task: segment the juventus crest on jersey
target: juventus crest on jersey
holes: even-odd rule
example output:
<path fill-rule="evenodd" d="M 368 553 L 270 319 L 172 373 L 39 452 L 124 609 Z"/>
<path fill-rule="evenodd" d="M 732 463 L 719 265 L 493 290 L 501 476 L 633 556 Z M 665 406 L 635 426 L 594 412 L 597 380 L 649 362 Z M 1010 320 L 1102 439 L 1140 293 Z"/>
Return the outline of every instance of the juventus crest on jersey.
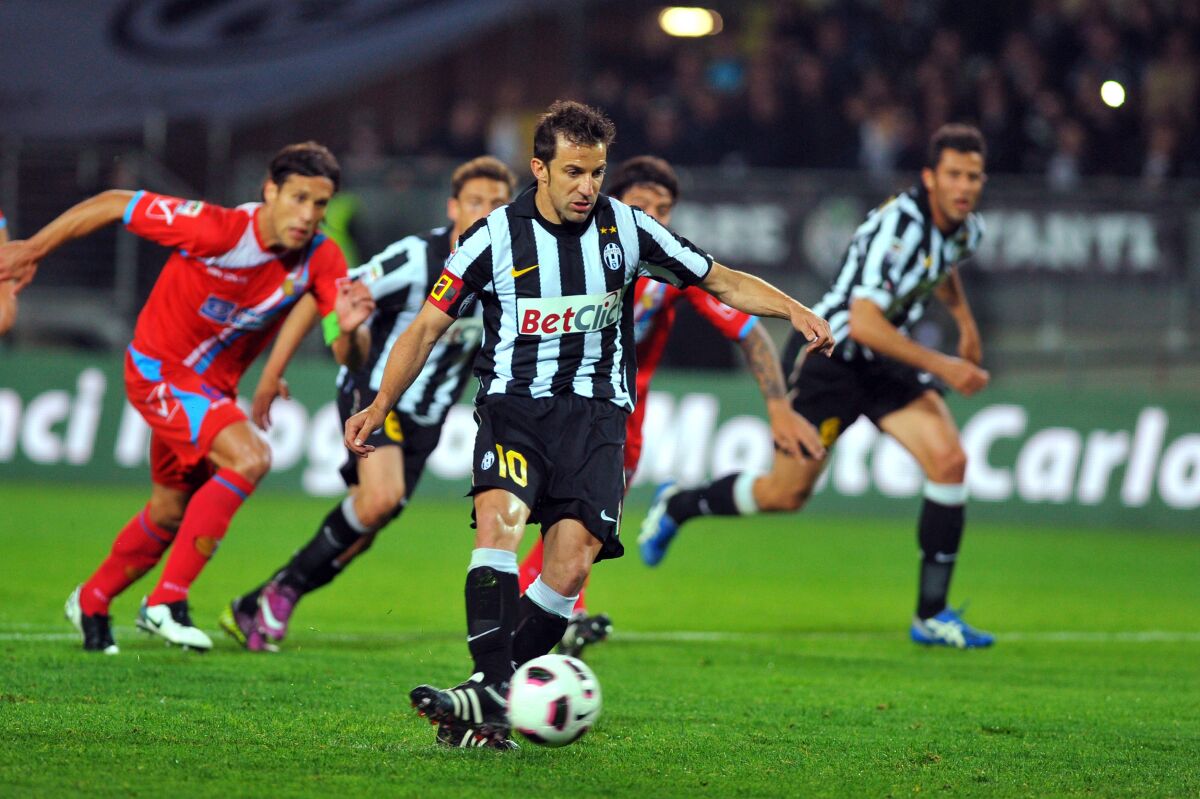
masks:
<path fill-rule="evenodd" d="M 713 259 L 639 210 L 601 194 L 590 219 L 578 225 L 548 223 L 537 211 L 531 187 L 509 205 L 495 211 L 468 232 L 430 294 L 430 302 L 455 317 L 477 296 L 483 308 L 484 344 L 475 366 L 480 385 L 477 403 L 494 394 L 543 397 L 566 393 L 611 401 L 629 411 L 635 402 L 632 284 L 640 274 L 677 285 L 693 285 L 706 277 Z"/>
<path fill-rule="evenodd" d="M 892 324 L 906 334 L 923 315 L 928 299 L 957 263 L 967 259 L 977 251 L 984 232 L 982 219 L 973 213 L 949 236 L 943 235 L 932 220 L 924 187 L 915 186 L 871 211 L 855 233 L 840 271 L 833 285 L 813 310 L 828 320 L 836 345 L 834 356 L 849 360 L 859 357 L 874 357 L 872 353 L 849 339 L 849 308 L 853 299 L 866 298 L 878 305 Z"/>
<path fill-rule="evenodd" d="M 409 236 L 390 245 L 361 266 L 350 271 L 350 277 L 364 281 L 376 302 L 376 310 L 368 322 L 371 336 L 371 349 L 362 367 L 352 372 L 344 367 L 339 372 L 337 385 L 343 389 L 349 382 L 358 387 L 378 391 L 389 352 L 397 339 L 418 313 L 451 252 L 450 229 L 441 226 L 424 234 Z M 451 327 L 435 346 L 419 375 L 397 403 L 396 408 L 422 424 L 431 425 L 441 424 L 450 408 L 460 396 L 482 342 L 482 322 L 478 306 L 474 303 Z"/>

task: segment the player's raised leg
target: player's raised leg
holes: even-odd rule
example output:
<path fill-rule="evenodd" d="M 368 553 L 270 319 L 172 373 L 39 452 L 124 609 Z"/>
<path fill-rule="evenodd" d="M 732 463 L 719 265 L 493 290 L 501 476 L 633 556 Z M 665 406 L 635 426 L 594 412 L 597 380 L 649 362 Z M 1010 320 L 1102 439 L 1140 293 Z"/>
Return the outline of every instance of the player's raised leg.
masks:
<path fill-rule="evenodd" d="M 941 395 L 934 391 L 927 391 L 904 407 L 885 416 L 879 422 L 880 428 L 898 440 L 916 459 L 926 476 L 923 503 L 918 525 L 918 539 L 921 555 L 918 602 L 911 629 L 911 637 L 916 643 L 946 645 L 961 648 L 987 647 L 994 642 L 993 635 L 970 628 L 947 603 L 948 593 L 963 534 L 967 493 L 965 483 L 966 459 L 953 418 Z"/>
<path fill-rule="evenodd" d="M 662 561 L 668 548 L 685 523 L 699 516 L 748 516 L 762 513 L 798 511 L 805 506 L 828 458 L 812 459 L 777 452 L 770 472 L 764 475 L 749 471 L 732 473 L 707 484 L 689 490 L 680 490 L 669 483 L 660 487 L 644 520 L 639 538 L 639 552 L 646 565 L 656 566 Z M 825 446 L 833 446 L 830 440 Z"/>
<path fill-rule="evenodd" d="M 191 622 L 188 606 L 188 593 L 191 585 L 215 552 L 226 533 L 233 516 L 270 469 L 271 456 L 269 444 L 242 418 L 221 428 L 212 439 L 207 458 L 218 468 L 215 474 L 196 490 L 184 513 L 174 547 L 168 557 L 160 580 L 139 611 L 138 626 L 174 644 L 204 650 L 211 648 L 211 639 Z"/>
<path fill-rule="evenodd" d="M 221 621 L 222 627 L 250 650 L 265 649 L 267 643 L 281 641 L 286 635 L 289 620 L 301 598 L 333 581 L 350 561 L 369 547 L 378 531 L 399 515 L 404 506 L 406 491 L 404 451 L 398 446 L 381 446 L 371 458 L 355 462 L 358 484 L 324 516 L 310 540 L 283 565 L 267 583 L 233 601 Z"/>

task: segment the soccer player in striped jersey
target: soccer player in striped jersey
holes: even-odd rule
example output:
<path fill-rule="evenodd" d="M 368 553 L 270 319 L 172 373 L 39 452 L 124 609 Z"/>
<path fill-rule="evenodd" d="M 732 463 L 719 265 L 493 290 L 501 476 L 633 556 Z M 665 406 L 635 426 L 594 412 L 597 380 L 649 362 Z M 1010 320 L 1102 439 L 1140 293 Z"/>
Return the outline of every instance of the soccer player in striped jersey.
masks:
<path fill-rule="evenodd" d="M 985 142 L 974 127 L 952 123 L 939 129 L 931 139 L 927 164 L 917 185 L 873 210 L 854 234 L 839 276 L 815 310 L 828 318 L 837 343 L 831 359 L 806 359 L 802 342 L 793 338 L 784 354 L 795 409 L 817 426 L 827 449 L 862 414 L 911 452 L 927 477 L 918 528 L 921 559 L 917 608 L 909 631 L 913 642 L 967 648 L 991 646 L 994 636 L 968 626 L 946 601 L 964 527 L 966 458 L 954 420 L 942 396 L 943 384 L 968 397 L 986 387 L 990 376 L 983 368 L 980 336 L 958 274 L 958 265 L 977 251 L 983 232 L 982 220 L 974 213 L 985 182 Z M 769 474 L 735 473 L 696 489 L 680 491 L 669 485 L 661 488 L 643 525 L 638 547 L 645 563 L 657 566 L 682 524 L 699 515 L 742 516 L 763 512 L 796 511 L 805 505 L 825 464 L 825 458 L 809 461 L 778 454 Z M 957 356 L 943 354 L 913 341 L 908 334 L 933 296 L 943 303 L 956 321 L 959 333 Z"/>
<path fill-rule="evenodd" d="M 783 451 L 792 452 L 792 442 L 799 440 L 804 446 L 799 456 L 824 454 L 819 435 L 811 424 L 793 410 L 786 396 L 785 380 L 773 341 L 757 318 L 727 306 L 696 285 L 683 289 L 643 277 L 635 282 L 633 307 L 637 368 L 636 392 L 640 400 L 627 420 L 624 466 L 627 486 L 632 480 L 641 458 L 647 393 L 674 323 L 677 305 L 685 302 L 726 338 L 738 344 L 765 400 L 773 437 Z M 644 212 L 664 226 L 668 226 L 679 195 L 678 177 L 667 161 L 651 156 L 638 156 L 622 162 L 608 179 L 609 195 Z M 611 622 L 606 614 L 588 615 L 585 603 L 585 589 L 581 589 L 572 618 L 559 648 L 562 653 L 578 657 L 586 645 L 603 640 L 611 631 Z M 520 588 L 523 593 L 542 572 L 543 546 L 539 538 L 520 565 Z"/>
<path fill-rule="evenodd" d="M 326 206 L 338 186 L 340 170 L 332 154 L 320 144 L 309 142 L 286 147 L 272 159 L 263 187 L 263 201 L 232 209 L 147 192 L 107 191 L 72 207 L 28 240 L 0 246 L 0 279 L 29 277 L 41 259 L 65 243 L 121 219 L 132 233 L 174 249 L 141 312 L 125 360 L 126 396 L 151 427 L 150 449 L 152 488 L 149 503 L 126 523 L 99 569 L 67 598 L 66 616 L 81 632 L 85 650 L 117 654 L 109 612 L 110 601 L 153 567 L 171 547 L 160 580 L 141 605 L 136 625 L 172 644 L 203 651 L 212 647 L 210 638 L 190 621 L 188 590 L 223 539 L 232 517 L 270 468 L 270 449 L 235 403 L 239 377 L 275 335 L 292 305 L 306 293 L 314 293 L 328 343 L 341 363 L 354 360 L 353 332 L 374 308 L 368 291 L 346 280 L 346 265 L 336 245 L 317 231 Z"/>
<path fill-rule="evenodd" d="M 750 314 L 788 319 L 813 351 L 826 351 L 833 345 L 827 324 L 808 308 L 760 279 L 723 266 L 640 211 L 599 193 L 615 128 L 603 114 L 576 102 L 554 103 L 536 126 L 531 167 L 537 182 L 509 205 L 495 211 L 468 232 L 431 291 L 428 302 L 392 348 L 375 401 L 346 422 L 346 445 L 362 457 L 374 451 L 367 440 L 420 372 L 431 348 L 476 298 L 483 306 L 484 343 L 474 369 L 481 385 L 476 397 L 477 434 L 473 466 L 475 542 L 466 578 L 467 637 L 476 673 L 450 691 L 419 685 L 409 695 L 418 712 L 443 725 L 469 725 L 478 739 L 503 747 L 509 730 L 505 693 L 515 665 L 547 652 L 562 638 L 578 594 L 595 561 L 624 554 L 618 530 L 624 491 L 623 454 L 626 418 L 636 403 L 632 283 L 642 274 L 679 285 L 700 285 L 723 302 Z M 528 522 L 540 523 L 545 543 L 543 573 L 520 597 L 516 552 Z"/>
<path fill-rule="evenodd" d="M 350 455 L 341 472 L 349 490 L 320 523 L 312 538 L 266 583 L 232 601 L 219 618 L 222 628 L 250 651 L 273 649 L 285 637 L 290 617 L 301 597 L 333 581 L 350 561 L 371 547 L 377 533 L 400 513 L 411 498 L 431 453 L 436 447 L 449 409 L 459 399 L 482 341 L 482 322 L 477 308 L 461 316 L 430 354 L 423 371 L 368 440 L 376 449 L 374 456 L 366 460 Z M 476 222 L 510 200 L 516 176 L 497 158 L 483 156 L 460 165 L 453 173 L 447 211 L 451 224 L 395 242 L 349 274 L 369 288 L 377 309 L 363 330 L 369 355 L 358 369 L 341 368 L 337 380 L 339 408 L 343 422 L 371 402 L 379 388 L 388 351 L 419 311 L 459 237 Z M 282 370 L 317 318 L 316 303 L 308 299 L 298 304 L 280 334 L 256 390 L 252 416 L 264 430 L 269 426 L 269 407 L 275 397 L 287 394 Z"/>

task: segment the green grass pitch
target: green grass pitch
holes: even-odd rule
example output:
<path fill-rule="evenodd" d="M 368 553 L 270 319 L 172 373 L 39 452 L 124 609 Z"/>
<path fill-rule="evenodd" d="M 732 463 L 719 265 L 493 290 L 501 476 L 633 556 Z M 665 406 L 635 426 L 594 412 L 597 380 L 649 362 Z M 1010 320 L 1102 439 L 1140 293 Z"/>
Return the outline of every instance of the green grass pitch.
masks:
<path fill-rule="evenodd" d="M 133 615 L 151 576 L 113 604 L 120 656 L 85 655 L 60 613 L 64 597 L 96 565 L 118 527 L 144 502 L 144 491 L 20 484 L 0 486 L 0 790 L 4 796 L 656 796 L 1200 796 L 1200 540 L 1195 535 L 970 525 L 951 599 L 971 599 L 969 620 L 999 635 L 990 652 L 918 649 L 905 637 L 915 589 L 914 513 L 886 519 L 844 519 L 813 514 L 689 526 L 659 570 L 645 569 L 634 554 L 596 567 L 589 604 L 614 616 L 617 634 L 586 655 L 603 684 L 604 710 L 597 728 L 572 748 L 548 751 L 526 743 L 517 754 L 435 749 L 432 730 L 408 707 L 407 690 L 418 682 L 454 683 L 468 673 L 461 584 L 471 545 L 465 502 L 418 501 L 342 579 L 301 603 L 284 653 L 248 655 L 219 633 L 214 620 L 226 600 L 263 577 L 309 535 L 330 502 L 262 492 L 246 505 L 192 596 L 192 614 L 218 643 L 207 656 L 171 650 L 132 629 Z M 624 527 L 631 550 L 642 508 L 631 508 Z"/>

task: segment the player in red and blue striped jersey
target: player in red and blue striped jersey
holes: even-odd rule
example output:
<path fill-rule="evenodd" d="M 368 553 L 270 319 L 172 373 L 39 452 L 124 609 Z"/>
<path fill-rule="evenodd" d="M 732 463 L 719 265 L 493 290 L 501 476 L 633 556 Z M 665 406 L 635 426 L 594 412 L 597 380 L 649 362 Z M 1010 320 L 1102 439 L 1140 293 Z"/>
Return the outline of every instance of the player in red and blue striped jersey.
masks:
<path fill-rule="evenodd" d="M 126 397 L 150 425 L 152 489 L 149 503 L 126 524 L 100 568 L 67 599 L 67 616 L 81 630 L 85 649 L 116 654 L 109 614 L 111 600 L 154 566 L 174 541 L 161 578 L 142 605 L 137 621 L 139 627 L 178 645 L 205 651 L 212 641 L 190 621 L 187 591 L 223 538 L 233 515 L 270 468 L 270 449 L 236 404 L 237 383 L 243 372 L 273 338 L 288 311 L 301 296 L 312 291 L 324 320 L 325 337 L 340 362 L 354 359 L 353 332 L 375 307 L 366 288 L 348 282 L 346 265 L 338 246 L 317 231 L 341 175 L 337 161 L 324 146 L 310 142 L 286 147 L 272 160 L 263 190 L 263 201 L 230 209 L 148 192 L 106 191 L 69 209 L 28 240 L 0 246 L 0 279 L 25 279 L 43 258 L 63 244 L 121 219 L 132 233 L 174 249 L 141 312 L 125 358 Z"/>

